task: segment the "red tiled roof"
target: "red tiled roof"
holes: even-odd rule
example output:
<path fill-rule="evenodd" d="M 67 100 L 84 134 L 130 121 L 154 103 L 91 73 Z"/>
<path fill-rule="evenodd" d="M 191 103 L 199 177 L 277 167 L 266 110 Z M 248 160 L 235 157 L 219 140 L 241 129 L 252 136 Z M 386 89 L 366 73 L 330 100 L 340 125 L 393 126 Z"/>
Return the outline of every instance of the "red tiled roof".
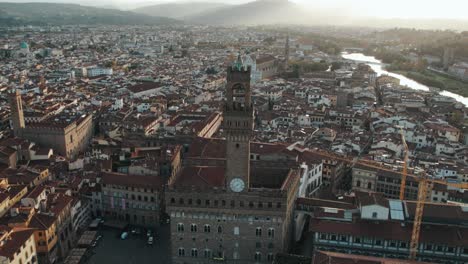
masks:
<path fill-rule="evenodd" d="M 178 187 L 197 187 L 201 188 L 224 187 L 225 185 L 225 167 L 185 167 L 178 176 L 175 181 L 171 185 Z"/>
<path fill-rule="evenodd" d="M 19 228 L 13 230 L 9 237 L 10 239 L 5 240 L 5 244 L 3 244 L 0 248 L 0 256 L 4 256 L 10 259 L 12 259 L 17 251 L 18 251 L 33 234 L 34 230 L 32 229 L 27 229 Z"/>
<path fill-rule="evenodd" d="M 140 92 L 149 90 L 159 88 L 163 86 L 161 83 L 150 82 L 147 82 L 139 84 L 126 88 L 130 91 L 134 93 L 138 93 Z"/>
<path fill-rule="evenodd" d="M 339 264 L 424 264 L 429 262 L 422 262 L 409 260 L 393 259 L 383 258 L 368 256 L 364 256 L 358 255 L 333 252 L 317 251 L 314 255 L 312 263 L 316 263 Z"/>
<path fill-rule="evenodd" d="M 55 194 L 50 194 L 47 198 L 47 209 L 54 213 L 56 215 L 60 214 L 66 207 L 66 206 L 72 202 L 73 198 L 69 196 L 62 193 L 53 193 Z"/>
<path fill-rule="evenodd" d="M 313 232 L 318 232 L 344 234 L 355 236 L 375 238 L 379 238 L 387 240 L 411 241 L 412 225 L 403 226 L 398 222 L 374 222 L 360 221 L 352 223 L 324 221 L 316 219 L 310 221 L 309 230 Z M 463 246 L 468 245 L 468 228 L 459 228 L 451 226 L 431 225 L 429 229 L 427 225 L 423 225 L 421 229 L 420 238 L 420 242 L 452 245 L 457 246 Z"/>
<path fill-rule="evenodd" d="M 226 154 L 226 144 L 224 139 L 214 138 L 196 138 L 191 144 L 188 152 L 185 156 L 189 158 L 213 158 L 224 159 Z M 297 155 L 292 152 L 288 151 L 285 145 L 280 144 L 276 144 L 255 142 L 251 142 L 251 153 L 260 154 L 268 154 L 281 153 L 292 156 Z"/>
<path fill-rule="evenodd" d="M 54 216 L 52 216 L 40 213 L 37 213 L 32 216 L 29 226 L 30 228 L 34 228 L 42 230 L 46 230 L 50 228 L 55 222 L 57 218 Z"/>
<path fill-rule="evenodd" d="M 163 187 L 164 183 L 162 179 L 158 176 L 153 176 L 131 175 L 119 173 L 104 172 L 102 175 L 102 184 L 108 184 L 124 186 L 137 187 L 141 187 L 146 188 L 144 187 L 154 188 L 159 190 Z"/>

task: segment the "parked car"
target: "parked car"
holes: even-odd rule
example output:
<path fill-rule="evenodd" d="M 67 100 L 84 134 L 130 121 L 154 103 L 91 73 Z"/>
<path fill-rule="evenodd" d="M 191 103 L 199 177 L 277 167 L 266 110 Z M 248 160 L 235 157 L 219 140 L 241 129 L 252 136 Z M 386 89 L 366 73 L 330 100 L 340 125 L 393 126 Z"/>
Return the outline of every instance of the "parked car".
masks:
<path fill-rule="evenodd" d="M 147 245 L 148 244 L 149 245 L 153 245 L 154 239 L 151 235 L 150 237 L 148 237 Z"/>

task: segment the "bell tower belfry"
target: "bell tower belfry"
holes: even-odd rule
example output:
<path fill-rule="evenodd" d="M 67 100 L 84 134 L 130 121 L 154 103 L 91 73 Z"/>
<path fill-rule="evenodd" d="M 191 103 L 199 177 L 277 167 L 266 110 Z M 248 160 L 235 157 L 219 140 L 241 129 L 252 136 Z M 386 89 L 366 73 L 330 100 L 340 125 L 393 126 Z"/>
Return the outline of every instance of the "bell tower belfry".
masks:
<path fill-rule="evenodd" d="M 250 85 L 251 75 L 251 67 L 244 67 L 240 54 L 237 60 L 227 71 L 226 98 L 226 102 L 224 108 L 224 128 L 226 139 L 226 165 L 225 174 L 227 187 L 230 191 L 237 192 L 247 191 L 250 186 L 250 140 L 253 128 L 254 113 L 251 98 L 251 89 Z"/>

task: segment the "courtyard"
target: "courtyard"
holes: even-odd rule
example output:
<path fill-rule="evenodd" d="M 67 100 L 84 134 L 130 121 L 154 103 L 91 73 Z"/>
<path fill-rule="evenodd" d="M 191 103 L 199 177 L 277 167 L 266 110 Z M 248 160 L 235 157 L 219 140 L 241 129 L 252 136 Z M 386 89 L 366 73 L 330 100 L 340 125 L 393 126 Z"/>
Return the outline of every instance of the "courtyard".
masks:
<path fill-rule="evenodd" d="M 102 237 L 95 247 L 90 247 L 89 250 L 88 259 L 82 263 L 91 264 L 102 264 L 106 263 L 113 264 L 134 264 L 157 263 L 166 264 L 171 263 L 170 234 L 169 225 L 164 225 L 152 230 L 154 238 L 154 244 L 148 246 L 146 230 L 142 230 L 141 234 L 132 234 L 129 231 L 129 236 L 124 240 L 121 239 L 121 230 L 104 228 L 98 231 L 98 235 L 101 235 Z"/>

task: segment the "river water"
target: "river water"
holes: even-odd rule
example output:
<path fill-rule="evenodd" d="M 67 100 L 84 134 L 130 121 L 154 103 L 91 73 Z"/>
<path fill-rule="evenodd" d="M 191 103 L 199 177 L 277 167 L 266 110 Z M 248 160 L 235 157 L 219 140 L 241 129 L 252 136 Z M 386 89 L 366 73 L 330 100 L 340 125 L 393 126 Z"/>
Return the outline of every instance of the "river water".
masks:
<path fill-rule="evenodd" d="M 399 74 L 386 71 L 382 62 L 374 57 L 372 56 L 367 56 L 361 53 L 342 53 L 342 57 L 346 59 L 364 63 L 368 64 L 377 74 L 379 76 L 384 75 L 388 75 L 400 79 L 400 84 L 416 90 L 429 91 L 429 87 L 426 86 L 404 76 Z M 439 94 L 449 97 L 453 98 L 467 106 L 468 106 L 468 98 L 459 95 L 448 91 L 443 91 Z"/>

